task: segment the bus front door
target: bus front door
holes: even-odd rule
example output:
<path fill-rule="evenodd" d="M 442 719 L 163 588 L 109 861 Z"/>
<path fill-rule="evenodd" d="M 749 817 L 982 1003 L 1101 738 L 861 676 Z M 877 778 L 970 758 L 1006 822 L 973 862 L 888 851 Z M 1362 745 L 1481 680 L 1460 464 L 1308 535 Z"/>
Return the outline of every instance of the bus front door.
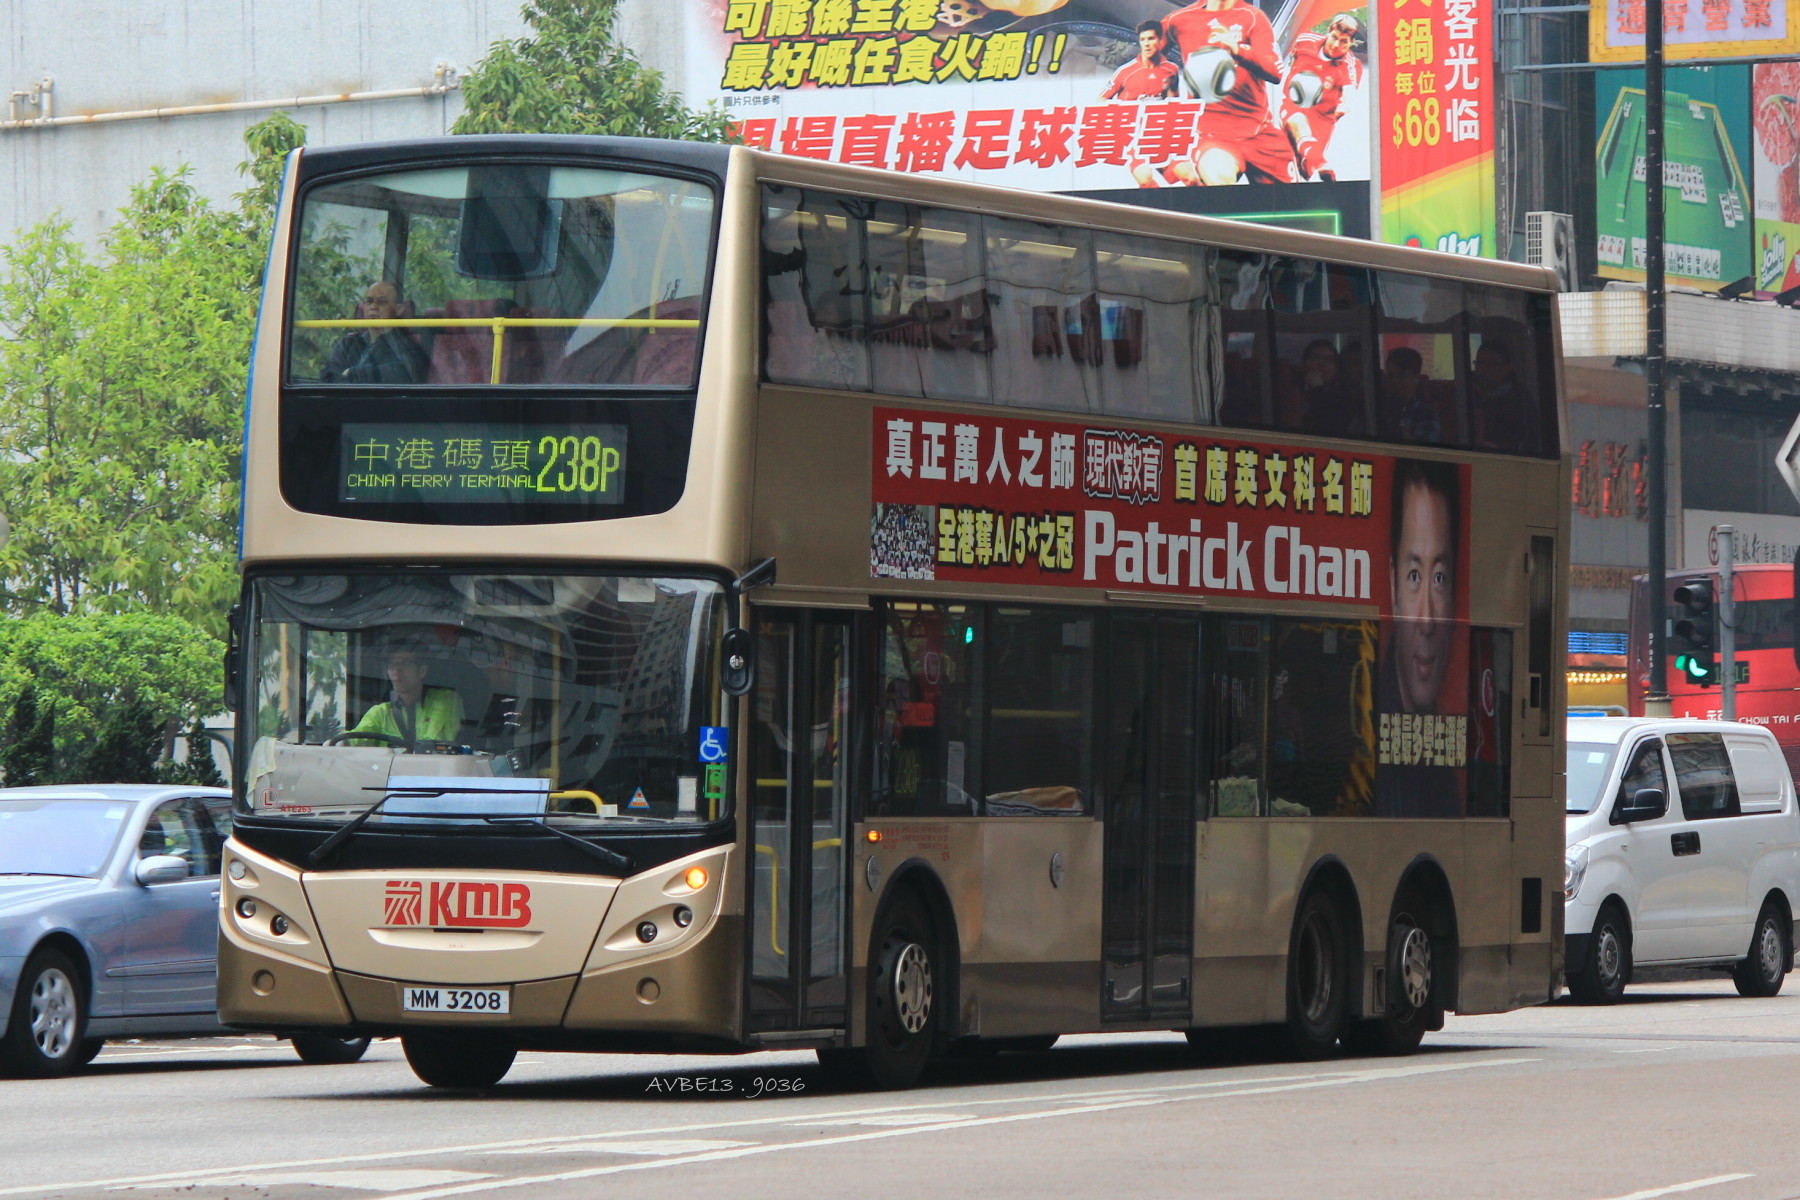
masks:
<path fill-rule="evenodd" d="M 750 966 L 746 1027 L 750 1033 L 844 1028 L 847 1012 L 847 909 L 846 876 L 851 740 L 852 621 L 847 614 L 765 610 L 758 615 L 758 659 L 748 735 L 750 782 Z"/>
<path fill-rule="evenodd" d="M 1103 1017 L 1116 1021 L 1140 1021 L 1191 1010 L 1192 934 L 1197 739 L 1198 621 L 1182 615 L 1114 614 L 1110 622 L 1103 805 L 1105 840 Z"/>

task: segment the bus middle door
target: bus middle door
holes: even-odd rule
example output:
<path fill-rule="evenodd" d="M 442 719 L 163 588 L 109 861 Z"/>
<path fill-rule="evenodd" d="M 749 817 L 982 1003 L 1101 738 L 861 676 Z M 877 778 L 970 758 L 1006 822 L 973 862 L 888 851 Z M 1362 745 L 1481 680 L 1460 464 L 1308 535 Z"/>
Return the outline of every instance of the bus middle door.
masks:
<path fill-rule="evenodd" d="M 746 1028 L 752 1033 L 846 1027 L 848 950 L 847 846 L 852 752 L 852 618 L 846 613 L 762 609 L 757 613 L 758 659 L 749 733 L 751 878 L 750 971 Z"/>

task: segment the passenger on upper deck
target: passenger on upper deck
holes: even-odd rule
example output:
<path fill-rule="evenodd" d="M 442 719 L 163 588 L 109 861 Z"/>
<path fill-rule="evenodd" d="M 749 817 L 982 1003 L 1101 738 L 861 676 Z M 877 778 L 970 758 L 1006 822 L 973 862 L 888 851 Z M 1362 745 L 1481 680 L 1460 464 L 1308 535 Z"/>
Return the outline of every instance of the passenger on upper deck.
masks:
<path fill-rule="evenodd" d="M 1433 395 L 1431 381 L 1424 375 L 1422 354 L 1410 347 L 1398 346 L 1389 351 L 1384 367 L 1382 381 L 1382 421 L 1386 432 L 1411 442 L 1438 443 L 1442 441 L 1442 426 Z"/>
<path fill-rule="evenodd" d="M 350 732 L 376 734 L 404 743 L 408 748 L 420 742 L 457 742 L 464 722 L 464 712 L 460 694 L 449 688 L 426 688 L 425 683 L 429 670 L 425 646 L 413 641 L 400 641 L 390 650 L 386 670 L 392 689 L 387 701 L 372 706 Z M 369 739 L 357 744 L 381 744 L 381 739 Z"/>
<path fill-rule="evenodd" d="M 1503 341 L 1484 337 L 1475 355 L 1471 381 L 1471 414 L 1477 448 L 1517 452 L 1536 449 L 1530 424 L 1535 418 L 1534 405 L 1517 375 L 1512 351 Z"/>
<path fill-rule="evenodd" d="M 425 350 L 407 329 L 365 327 L 347 330 L 333 347 L 320 373 L 322 382 L 373 383 L 416 383 L 424 380 L 429 363 Z M 370 285 L 356 311 L 357 319 L 377 321 L 395 320 L 400 316 L 401 302 L 397 285 L 382 279 Z"/>

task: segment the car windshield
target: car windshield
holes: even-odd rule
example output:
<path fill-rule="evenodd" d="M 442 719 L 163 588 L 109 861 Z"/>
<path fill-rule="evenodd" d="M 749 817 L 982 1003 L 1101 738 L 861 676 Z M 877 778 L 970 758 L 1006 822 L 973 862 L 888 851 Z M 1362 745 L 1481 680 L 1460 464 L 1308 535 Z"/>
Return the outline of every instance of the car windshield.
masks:
<path fill-rule="evenodd" d="M 382 801 L 375 822 L 466 821 L 507 813 L 581 826 L 693 823 L 723 816 L 726 743 L 716 666 L 724 591 L 713 581 L 679 577 L 417 573 L 264 577 L 254 581 L 242 720 L 251 724 L 240 809 L 253 815 L 342 821 Z"/>
<path fill-rule="evenodd" d="M 1615 744 L 1570 741 L 1567 745 L 1566 811 L 1571 814 L 1591 813 L 1599 802 L 1617 748 Z"/>
<path fill-rule="evenodd" d="M 24 875 L 97 876 L 104 870 L 132 805 L 122 800 L 80 800 L 45 798 L 0 799 L 0 875 Z"/>

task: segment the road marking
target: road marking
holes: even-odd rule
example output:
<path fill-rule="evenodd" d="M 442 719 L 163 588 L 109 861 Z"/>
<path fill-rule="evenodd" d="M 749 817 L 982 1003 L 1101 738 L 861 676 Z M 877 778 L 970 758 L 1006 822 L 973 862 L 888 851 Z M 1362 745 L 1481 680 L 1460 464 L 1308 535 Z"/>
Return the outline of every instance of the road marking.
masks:
<path fill-rule="evenodd" d="M 1615 1050 L 1609 1051 L 1616 1054 L 1636 1054 L 1670 1052 L 1674 1051 L 1677 1047 L 1650 1047 L 1648 1048 L 1636 1048 Z"/>
<path fill-rule="evenodd" d="M 926 1125 L 975 1119 L 972 1114 L 938 1113 L 898 1113 L 847 1119 L 843 1118 L 793 1121 L 792 1126 L 810 1128 L 840 1126 L 866 1126 L 899 1127 L 914 1125 Z"/>
<path fill-rule="evenodd" d="M 1170 1095 L 1181 1086 L 1154 1090 L 1164 1094 L 1152 1098 L 1132 1099 L 1074 1107 L 1060 1107 L 986 1117 L 972 1117 L 932 1124 L 880 1129 L 797 1142 L 760 1144 L 677 1157 L 609 1165 L 543 1175 L 496 1179 L 406 1193 L 393 1200 L 440 1200 L 445 1197 L 545 1185 L 630 1172 L 736 1159 L 765 1154 L 851 1144 L 924 1133 L 952 1131 L 1190 1101 L 1221 1099 L 1335 1087 L 1537 1061 L 1533 1059 L 1507 1059 L 1476 1063 L 1458 1063 L 1345 1072 L 1298 1081 L 1204 1092 L 1196 1095 Z"/>
<path fill-rule="evenodd" d="M 117 1191 L 182 1188 L 305 1186 L 332 1188 L 349 1188 L 390 1193 L 425 1187 L 494 1178 L 488 1174 L 449 1170 L 413 1169 L 363 1169 L 342 1171 L 236 1174 L 196 1177 L 174 1184 L 131 1185 L 109 1189 Z"/>
<path fill-rule="evenodd" d="M 511 1149 L 496 1152 L 511 1155 L 534 1154 L 607 1153 L 670 1156 L 741 1147 L 755 1144 L 741 1141 L 694 1139 L 657 1139 L 653 1140 L 615 1141 L 588 1140 L 583 1142 Z"/>
<path fill-rule="evenodd" d="M 1610 1198 L 1610 1200 L 1653 1200 L 1653 1198 L 1691 1191 L 1724 1183 L 1751 1178 L 1753 1173 L 1737 1173 L 1711 1177 L 1663 1187 L 1634 1192 L 1624 1196 Z"/>
<path fill-rule="evenodd" d="M 1511 1057 L 1449 1064 L 1395 1067 L 1363 1072 L 1335 1071 L 1195 1081 L 1151 1087 L 1112 1088 L 1051 1094 L 1037 1097 L 1004 1096 L 983 1100 L 958 1099 L 961 1107 L 986 1107 L 1027 1103 L 1072 1103 L 1085 1106 L 1099 1100 L 1156 1103 L 1155 1096 L 1175 1092 L 1207 1092 L 1213 1089 L 1240 1089 L 1225 1094 L 1258 1094 L 1270 1090 L 1284 1090 L 1313 1081 L 1362 1082 L 1373 1074 L 1385 1079 L 1455 1070 L 1528 1064 L 1542 1061 L 1534 1057 Z M 245 1165 L 225 1169 L 237 1173 L 316 1169 L 333 1164 L 372 1163 L 427 1157 L 442 1159 L 448 1156 L 506 1152 L 521 1148 L 606 1140 L 792 1125 L 801 1119 L 790 1112 L 778 1116 L 692 1122 L 598 1135 L 591 1132 L 480 1143 L 468 1143 Z M 191 1180 L 192 1168 L 181 1170 L 67 1183 L 49 1183 L 0 1187 L 0 1197 L 59 1191 L 96 1190 L 138 1184 Z M 847 1118 L 939 1109 L 941 1101 L 822 1112 L 819 1119 Z M 1081 1112 L 1083 1106 L 1058 1111 Z"/>

